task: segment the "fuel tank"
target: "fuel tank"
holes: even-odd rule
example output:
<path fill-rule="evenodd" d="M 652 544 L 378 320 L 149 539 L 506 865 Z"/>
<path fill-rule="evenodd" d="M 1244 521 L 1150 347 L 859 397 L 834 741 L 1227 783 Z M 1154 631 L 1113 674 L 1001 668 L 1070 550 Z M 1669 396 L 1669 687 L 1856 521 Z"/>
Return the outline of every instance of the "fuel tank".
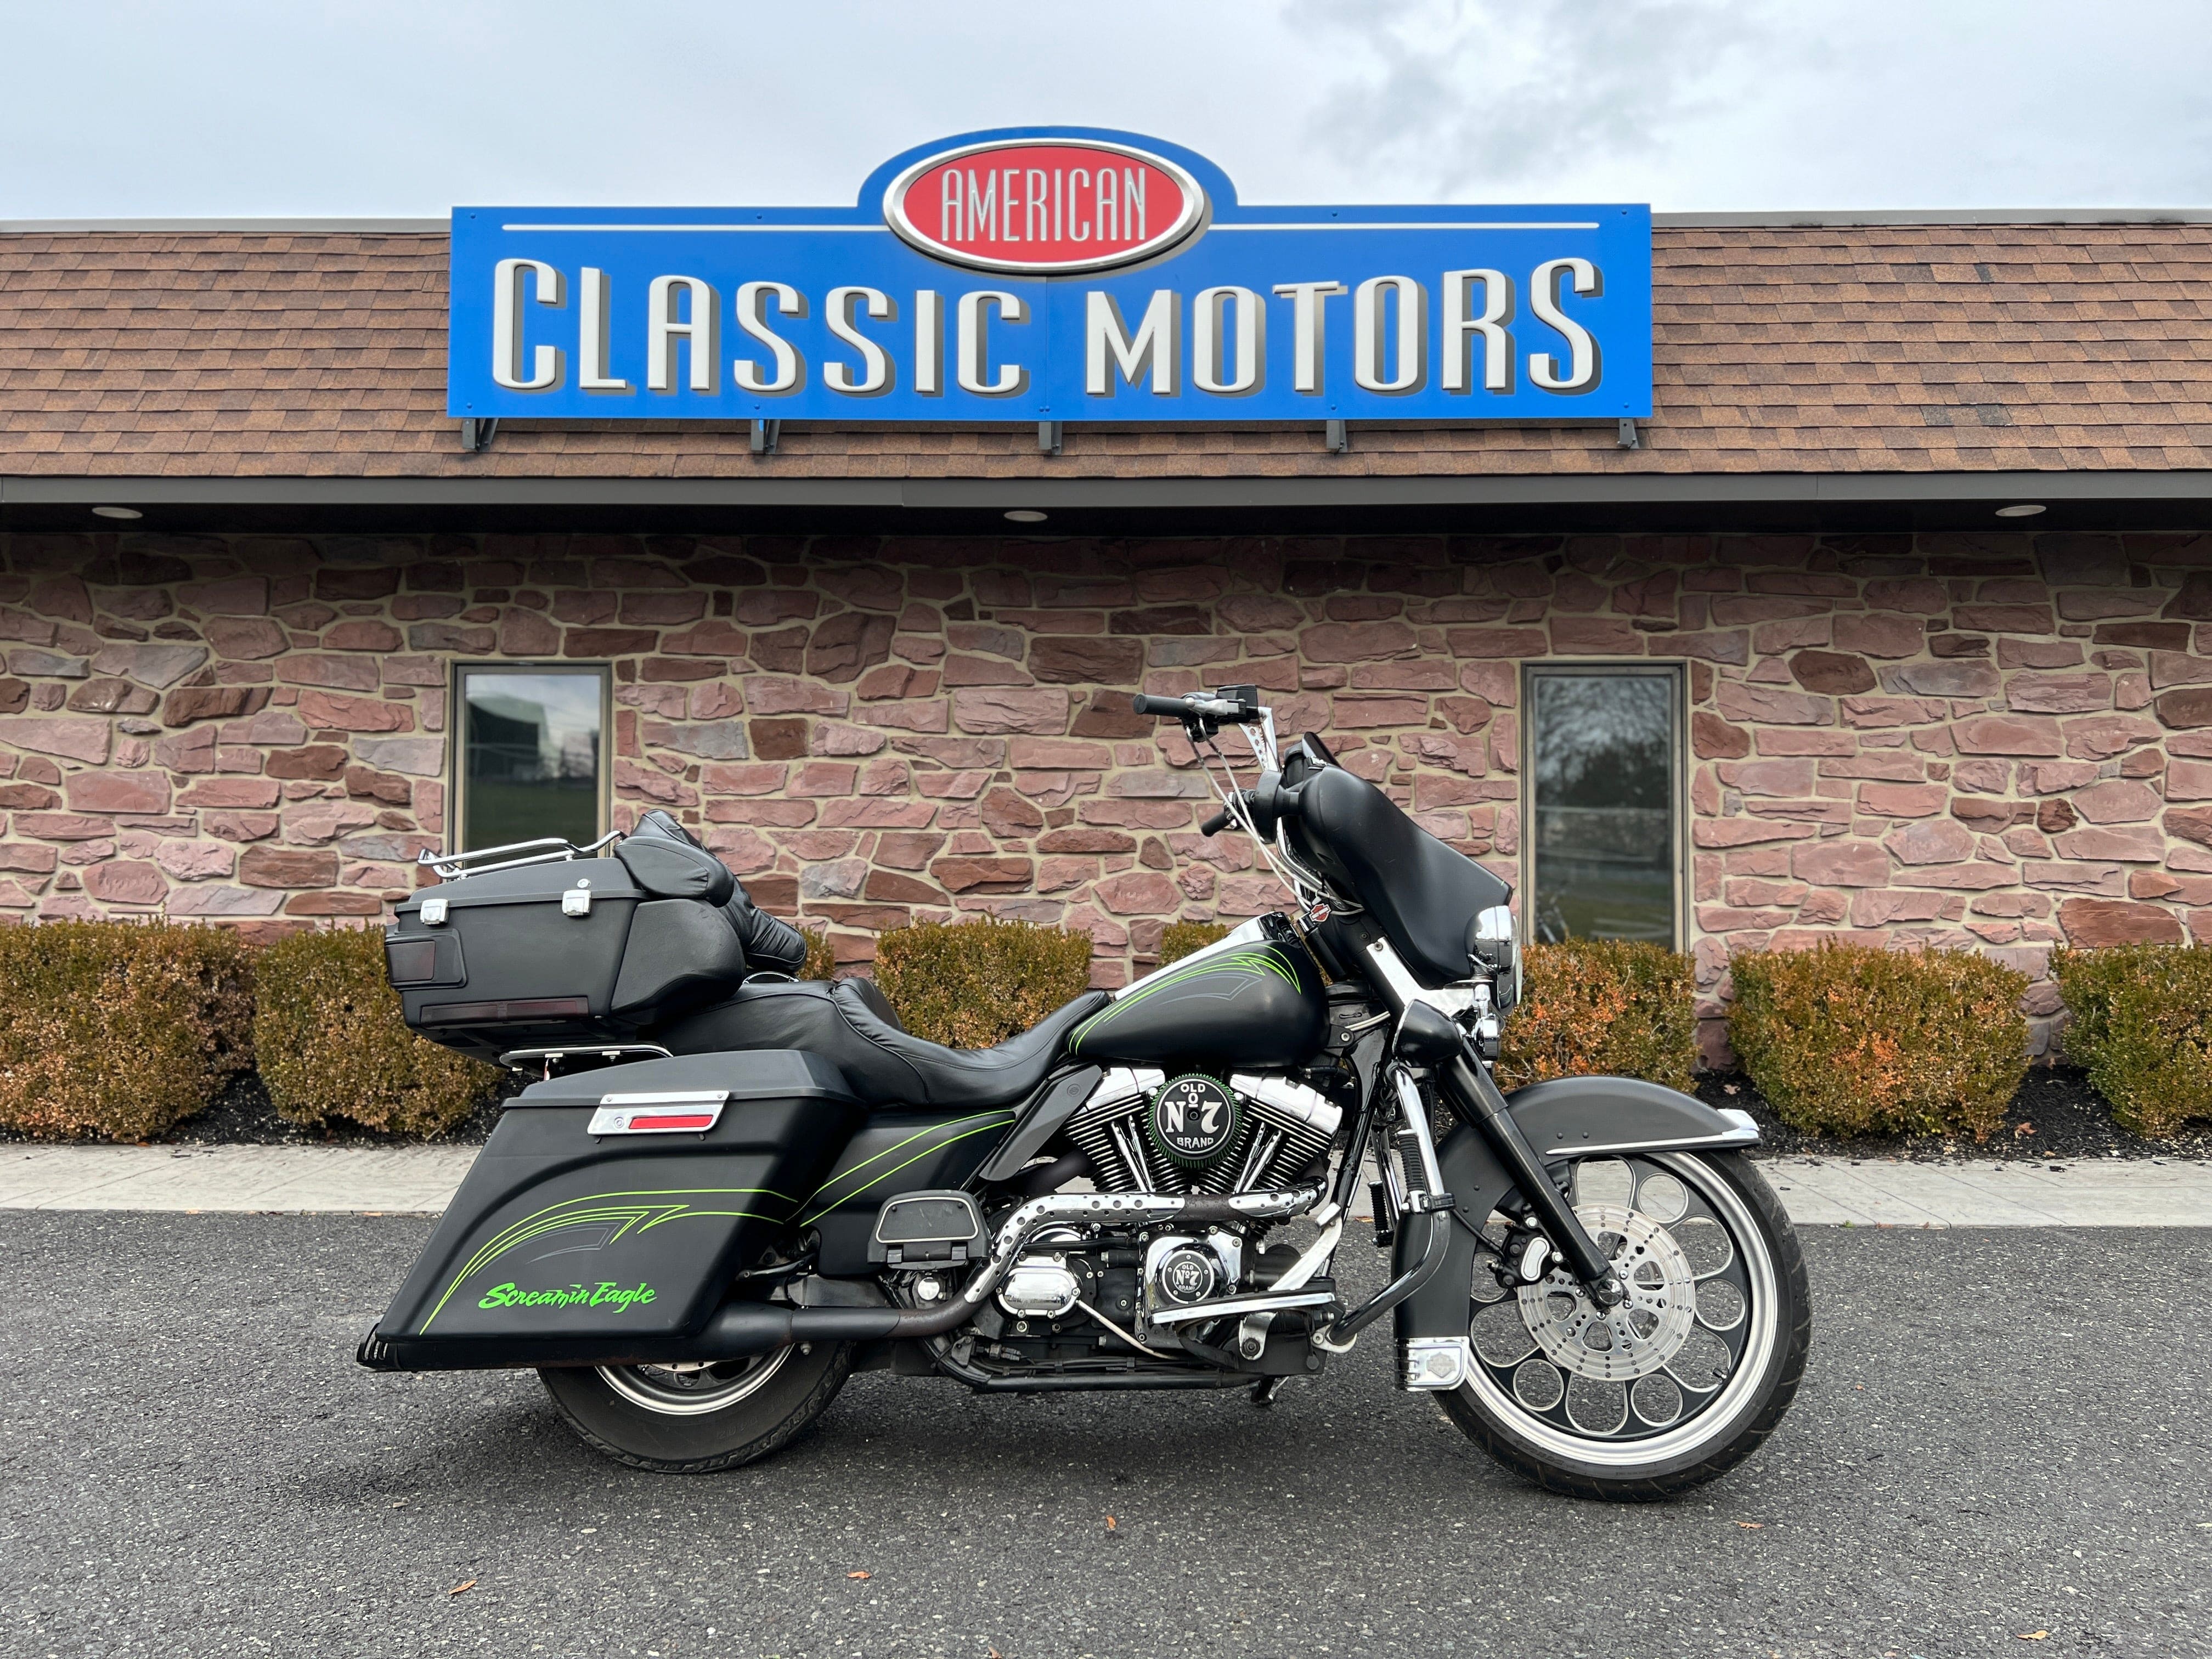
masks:
<path fill-rule="evenodd" d="M 1319 1052 L 1328 1036 L 1327 1000 L 1320 972 L 1309 952 L 1282 915 L 1269 915 L 1241 927 L 1229 937 L 1153 972 L 1121 990 L 1108 1006 L 1078 1026 L 1069 1039 L 1068 1053 L 1073 1059 L 1167 1067 L 1183 1061 L 1268 1068 L 1302 1064 Z"/>

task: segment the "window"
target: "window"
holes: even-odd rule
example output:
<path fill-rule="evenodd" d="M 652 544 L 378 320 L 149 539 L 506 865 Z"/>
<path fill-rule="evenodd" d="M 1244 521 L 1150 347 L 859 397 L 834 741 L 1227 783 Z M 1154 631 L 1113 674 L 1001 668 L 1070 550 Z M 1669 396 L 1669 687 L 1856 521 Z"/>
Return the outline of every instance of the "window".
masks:
<path fill-rule="evenodd" d="M 1679 668 L 1544 665 L 1524 670 L 1528 823 L 1524 926 L 1530 938 L 1542 943 L 1581 937 L 1641 939 L 1680 949 L 1681 676 Z"/>
<path fill-rule="evenodd" d="M 465 851 L 552 836 L 586 844 L 601 836 L 607 815 L 605 750 L 609 684 L 605 668 L 465 665 L 456 667 L 454 702 L 457 755 L 456 851 Z"/>

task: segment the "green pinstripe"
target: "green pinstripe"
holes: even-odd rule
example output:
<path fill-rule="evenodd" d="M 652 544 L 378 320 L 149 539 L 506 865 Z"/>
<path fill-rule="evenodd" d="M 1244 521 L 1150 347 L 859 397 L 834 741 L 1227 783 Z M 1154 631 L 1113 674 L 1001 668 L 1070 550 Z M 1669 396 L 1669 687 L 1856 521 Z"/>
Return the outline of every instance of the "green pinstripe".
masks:
<path fill-rule="evenodd" d="M 1016 1114 L 1010 1109 L 929 1126 L 848 1170 L 836 1172 L 800 1206 L 813 1205 L 842 1185 L 844 1188 L 799 1219 L 798 1225 L 806 1226 L 846 1201 L 886 1182 L 899 1170 L 959 1141 L 1011 1123 Z M 921 1149 L 900 1162 L 883 1169 L 856 1184 L 846 1185 L 857 1176 L 919 1141 L 938 1134 L 946 1137 Z M 946 1133 L 954 1128 L 962 1131 L 957 1134 Z"/>
<path fill-rule="evenodd" d="M 671 1199 L 686 1195 L 724 1197 L 757 1196 L 775 1199 L 795 1209 L 798 1201 L 770 1188 L 672 1188 L 609 1192 L 584 1195 L 542 1208 L 511 1224 L 488 1241 L 452 1280 L 416 1333 L 426 1333 L 459 1286 L 511 1249 L 544 1233 L 574 1224 L 612 1222 L 617 1224 L 607 1242 L 612 1243 L 634 1231 L 641 1233 L 669 1221 L 712 1218 L 744 1218 L 779 1223 L 789 1218 L 740 1208 L 696 1208 L 684 1202 L 617 1203 L 607 1200 Z"/>
<path fill-rule="evenodd" d="M 1179 964 L 1154 979 L 1145 981 L 1105 1009 L 1082 1023 L 1071 1036 L 1067 1049 L 1071 1055 L 1079 1053 L 1082 1044 L 1116 1015 L 1139 1006 L 1158 992 L 1179 987 L 1211 974 L 1229 973 L 1252 975 L 1272 973 L 1296 989 L 1303 989 L 1297 975 L 1273 951 L 1242 950 L 1189 964 Z"/>

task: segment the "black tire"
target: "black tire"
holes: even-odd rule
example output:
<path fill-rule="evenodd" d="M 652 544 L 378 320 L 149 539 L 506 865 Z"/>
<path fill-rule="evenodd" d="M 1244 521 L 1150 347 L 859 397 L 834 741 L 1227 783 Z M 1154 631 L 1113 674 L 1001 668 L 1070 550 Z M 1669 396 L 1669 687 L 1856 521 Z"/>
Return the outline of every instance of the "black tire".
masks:
<path fill-rule="evenodd" d="M 674 1474 L 714 1474 L 772 1455 L 801 1435 L 830 1403 L 852 1370 L 852 1345 L 814 1342 L 754 1362 L 686 1375 L 656 1367 L 544 1368 L 538 1373 L 555 1404 L 582 1441 L 629 1468 Z M 716 1405 L 717 1393 L 731 1396 L 727 1404 Z"/>
<path fill-rule="evenodd" d="M 1671 1454 L 1637 1462 L 1632 1441 L 1607 1445 L 1594 1438 L 1583 1443 L 1601 1455 L 1578 1457 L 1560 1443 L 1570 1437 L 1475 1380 L 1437 1397 L 1447 1415 L 1468 1437 L 1503 1464 L 1552 1491 L 1587 1499 L 1651 1501 L 1674 1498 L 1718 1477 L 1751 1456 L 1787 1411 L 1802 1381 L 1812 1329 L 1809 1293 L 1802 1252 L 1783 1205 L 1755 1167 L 1740 1154 L 1665 1155 L 1649 1162 L 1679 1177 L 1703 1170 L 1741 1201 L 1737 1218 L 1754 1230 L 1771 1266 L 1772 1335 L 1747 1382 L 1733 1375 L 1713 1401 L 1714 1418 L 1693 1443 Z M 1470 1368 L 1480 1378 L 1490 1376 L 1470 1345 Z"/>

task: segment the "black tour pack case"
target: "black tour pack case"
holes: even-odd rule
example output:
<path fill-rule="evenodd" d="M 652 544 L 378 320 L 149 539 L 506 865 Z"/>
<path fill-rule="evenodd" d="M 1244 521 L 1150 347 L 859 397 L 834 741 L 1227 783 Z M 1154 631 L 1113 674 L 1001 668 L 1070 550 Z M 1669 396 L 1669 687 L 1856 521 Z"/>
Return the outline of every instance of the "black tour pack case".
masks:
<path fill-rule="evenodd" d="M 673 1015 L 729 994 L 750 971 L 795 972 L 806 945 L 794 928 L 754 908 L 730 871 L 665 813 L 653 812 L 604 857 L 551 842 L 426 860 L 446 878 L 401 902 L 386 936 L 388 973 L 410 1028 L 441 1044 L 489 1060 L 513 1048 L 619 1042 Z"/>

